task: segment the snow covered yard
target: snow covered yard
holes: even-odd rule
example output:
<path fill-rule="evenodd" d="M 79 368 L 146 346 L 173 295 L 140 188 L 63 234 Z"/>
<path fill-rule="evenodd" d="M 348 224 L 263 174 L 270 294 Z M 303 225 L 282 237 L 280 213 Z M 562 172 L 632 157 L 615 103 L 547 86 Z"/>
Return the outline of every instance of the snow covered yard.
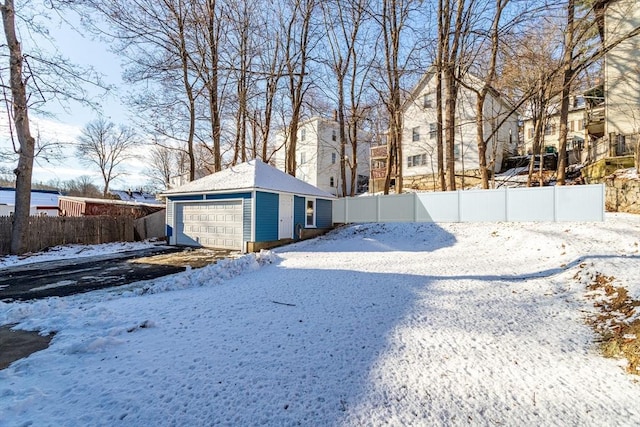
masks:
<path fill-rule="evenodd" d="M 325 425 L 640 425 L 639 378 L 625 372 L 625 362 L 602 357 L 586 318 L 597 313 L 587 285 L 596 274 L 611 276 L 636 299 L 640 299 L 640 216 L 608 214 L 605 223 L 507 224 L 371 224 L 346 227 L 321 238 L 128 287 L 26 303 L 0 304 L 0 325 L 18 323 L 20 328 L 57 332 L 50 347 L 0 371 L 0 425 Z"/>

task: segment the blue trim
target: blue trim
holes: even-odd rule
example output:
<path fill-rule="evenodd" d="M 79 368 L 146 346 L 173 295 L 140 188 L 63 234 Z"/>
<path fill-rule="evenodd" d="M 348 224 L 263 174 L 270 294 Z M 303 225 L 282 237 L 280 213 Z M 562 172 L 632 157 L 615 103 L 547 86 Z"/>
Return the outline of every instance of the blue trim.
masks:
<path fill-rule="evenodd" d="M 244 192 L 242 193 L 236 193 L 214 194 L 206 194 L 205 196 L 205 200 L 212 200 L 233 199 L 240 199 L 238 198 L 246 199 L 250 199 L 252 195 L 251 194 L 250 192 Z"/>
<path fill-rule="evenodd" d="M 279 195 L 277 194 L 257 191 L 255 200 L 256 208 L 255 216 L 256 220 L 255 241 L 260 242 L 273 241 L 278 240 L 279 212 Z"/>
<path fill-rule="evenodd" d="M 204 199 L 203 195 L 201 194 L 197 194 L 193 195 L 186 195 L 174 196 L 170 196 L 167 198 L 171 201 L 200 201 Z"/>
<path fill-rule="evenodd" d="M 173 228 L 173 227 L 169 225 L 166 225 L 166 236 L 168 237 L 172 237 L 173 233 L 172 234 Z"/>

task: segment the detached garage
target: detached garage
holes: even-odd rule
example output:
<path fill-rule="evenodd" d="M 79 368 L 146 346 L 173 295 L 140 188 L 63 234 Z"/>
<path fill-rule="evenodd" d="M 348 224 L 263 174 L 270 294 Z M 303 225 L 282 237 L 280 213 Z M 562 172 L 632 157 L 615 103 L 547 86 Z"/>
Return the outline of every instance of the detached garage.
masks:
<path fill-rule="evenodd" d="M 300 238 L 306 234 L 322 231 L 332 226 L 332 195 L 266 164 L 258 160 L 253 160 L 194 181 L 163 193 L 167 200 L 166 221 L 169 244 L 184 245 L 247 251 L 254 251 Z"/>

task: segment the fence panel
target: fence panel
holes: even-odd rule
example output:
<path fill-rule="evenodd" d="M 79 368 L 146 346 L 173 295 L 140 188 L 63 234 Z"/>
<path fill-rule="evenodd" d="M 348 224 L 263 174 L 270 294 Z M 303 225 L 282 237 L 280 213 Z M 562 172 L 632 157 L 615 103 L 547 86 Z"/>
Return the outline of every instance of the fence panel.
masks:
<path fill-rule="evenodd" d="M 350 198 L 346 199 L 346 215 L 350 222 L 358 223 L 361 222 L 378 222 L 378 197 L 359 197 L 357 198 Z"/>
<path fill-rule="evenodd" d="M 511 221 L 604 221 L 604 185 L 597 185 L 485 190 L 472 190 L 452 192 L 412 193 L 397 195 L 383 195 L 364 197 L 338 199 L 333 202 L 334 223 L 389 222 L 488 222 Z"/>
<path fill-rule="evenodd" d="M 516 222 L 521 221 L 555 221 L 555 187 L 542 187 L 540 188 L 510 188 L 506 189 L 507 193 L 506 207 L 507 211 L 507 220 Z"/>
<path fill-rule="evenodd" d="M 27 252 L 37 252 L 49 247 L 67 244 L 95 244 L 122 241 L 133 241 L 134 235 L 133 218 L 128 216 L 53 217 L 42 216 L 29 217 L 27 247 Z M 10 253 L 10 246 L 12 222 L 12 217 L 0 217 L 0 255 Z"/>
<path fill-rule="evenodd" d="M 462 191 L 459 193 L 460 199 L 460 222 L 493 222 L 506 220 L 506 191 L 503 189 L 495 190 L 476 190 Z"/>
<path fill-rule="evenodd" d="M 414 194 L 400 194 L 398 195 L 389 195 L 386 197 L 381 197 L 378 199 L 379 207 L 379 217 L 384 219 L 389 222 L 411 222 L 415 221 L 415 198 Z"/>
<path fill-rule="evenodd" d="M 415 193 L 417 206 L 416 211 L 416 222 L 459 222 L 458 192 L 430 192 L 428 193 Z"/>
<path fill-rule="evenodd" d="M 555 186 L 556 221 L 604 221 L 604 201 L 605 195 L 604 184 L 598 185 L 570 186 Z"/>

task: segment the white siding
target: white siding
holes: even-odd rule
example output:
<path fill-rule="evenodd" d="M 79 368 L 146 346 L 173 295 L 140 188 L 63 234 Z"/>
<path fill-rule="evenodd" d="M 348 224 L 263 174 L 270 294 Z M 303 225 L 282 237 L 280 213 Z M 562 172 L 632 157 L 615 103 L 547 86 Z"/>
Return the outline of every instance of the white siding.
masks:
<path fill-rule="evenodd" d="M 342 195 L 342 184 L 340 170 L 340 141 L 338 123 L 332 120 L 326 120 L 316 117 L 300 124 L 300 129 L 305 128 L 305 140 L 298 139 L 296 150 L 297 167 L 296 172 L 296 178 L 315 186 L 320 189 L 334 195 Z M 369 176 L 370 138 L 364 133 L 360 133 L 358 143 L 358 164 L 357 169 L 359 175 Z M 346 155 L 348 159 L 346 172 L 347 176 L 347 188 L 350 188 L 350 164 L 353 158 L 350 146 L 346 146 Z M 284 163 L 285 151 L 283 147 L 275 156 L 277 169 L 284 170 Z M 276 140 L 279 147 L 284 141 L 284 132 L 277 135 Z M 305 163 L 300 163 L 301 155 L 304 155 Z M 335 154 L 335 163 L 331 162 Z M 333 176 L 333 188 L 330 184 Z M 332 139 L 335 131 L 335 141 Z"/>
<path fill-rule="evenodd" d="M 621 43 L 605 55 L 605 106 L 606 112 L 605 135 L 613 134 L 631 134 L 640 132 L 640 63 L 637 58 L 640 51 L 640 36 L 636 36 Z M 640 25 L 640 10 L 637 0 L 617 0 L 609 3 L 605 19 L 605 35 L 606 43 L 609 44 Z"/>
<path fill-rule="evenodd" d="M 403 176 L 409 176 L 429 175 L 437 173 L 437 162 L 436 139 L 430 137 L 430 123 L 436 123 L 435 92 L 435 78 L 428 78 L 427 82 L 422 81 L 413 95 L 413 101 L 405 109 L 403 119 Z M 456 127 L 455 131 L 456 151 L 456 171 L 476 169 L 479 167 L 478 151 L 476 137 L 475 110 L 476 94 L 472 91 L 461 86 L 456 109 Z M 501 127 L 494 140 L 497 144 L 495 171 L 500 169 L 503 152 L 513 150 L 509 145 L 510 139 L 512 147 L 517 139 L 517 117 L 513 113 Z M 483 137 L 488 138 L 492 131 L 492 122 L 496 127 L 510 111 L 508 107 L 490 94 L 486 97 L 484 114 L 486 123 Z M 408 166 L 409 157 L 416 156 L 426 154 L 426 165 Z M 413 130 L 416 126 L 420 129 L 418 142 L 413 140 Z M 431 106 L 424 107 L 424 95 L 431 95 Z M 490 162 L 493 151 L 491 146 L 487 153 L 487 161 Z"/>

